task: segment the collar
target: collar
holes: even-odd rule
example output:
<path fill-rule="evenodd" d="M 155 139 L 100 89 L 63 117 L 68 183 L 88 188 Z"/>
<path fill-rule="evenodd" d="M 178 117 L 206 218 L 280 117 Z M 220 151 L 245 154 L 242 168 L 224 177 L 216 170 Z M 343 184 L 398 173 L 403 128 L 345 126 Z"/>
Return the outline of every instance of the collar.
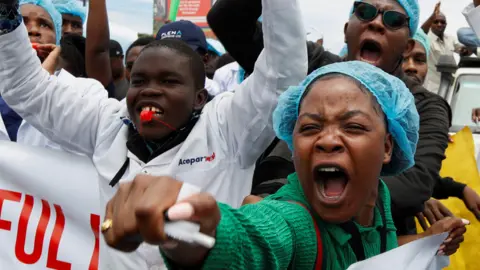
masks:
<path fill-rule="evenodd" d="M 435 41 L 445 42 L 446 38 L 447 40 L 447 36 L 444 32 L 443 39 L 442 39 L 437 35 L 430 30 L 429 33 L 431 36 L 432 37 L 433 37 Z"/>
<path fill-rule="evenodd" d="M 298 174 L 294 173 L 288 176 L 288 184 L 269 198 L 286 201 L 295 201 L 307 206 L 318 222 L 319 226 L 323 227 L 334 240 L 341 246 L 348 245 L 351 235 L 347 233 L 341 228 L 338 225 L 326 222 L 320 219 L 319 214 L 314 213 L 304 194 L 304 193 L 297 175 Z M 379 182 L 377 204 L 380 203 L 383 205 L 383 210 L 386 221 L 386 227 L 387 231 L 395 231 L 396 229 L 391 214 L 390 195 L 386 185 L 381 179 Z M 370 227 L 364 227 L 355 222 L 354 222 L 361 234 L 368 234 L 376 231 L 384 226 L 381 213 L 378 207 L 374 207 L 374 216 L 373 225 Z"/>
<path fill-rule="evenodd" d="M 178 130 L 171 133 L 165 138 L 160 140 L 156 141 L 145 140 L 138 132 L 131 120 L 126 117 L 122 119 L 123 123 L 129 126 L 128 139 L 126 145 L 128 150 L 142 161 L 142 162 L 147 163 L 158 156 L 173 148 L 181 143 L 185 141 L 188 136 L 200 117 L 201 113 L 199 112 L 194 112 L 186 125 Z"/>
<path fill-rule="evenodd" d="M 369 237 L 370 234 L 379 232 L 379 230 L 385 226 L 387 231 L 395 231 L 396 229 L 392 219 L 390 203 L 390 196 L 387 188 L 384 182 L 380 180 L 378 189 L 378 193 L 377 204 L 383 204 L 383 213 L 385 216 L 386 224 L 383 225 L 382 214 L 378 206 L 374 208 L 374 218 L 372 226 L 368 227 L 365 227 L 355 222 L 354 223 L 357 227 L 360 234 Z M 325 227 L 332 239 L 337 242 L 340 246 L 344 246 L 348 245 L 348 241 L 351 239 L 351 235 L 347 233 L 340 227 L 335 224 L 327 223 L 323 222 Z"/>

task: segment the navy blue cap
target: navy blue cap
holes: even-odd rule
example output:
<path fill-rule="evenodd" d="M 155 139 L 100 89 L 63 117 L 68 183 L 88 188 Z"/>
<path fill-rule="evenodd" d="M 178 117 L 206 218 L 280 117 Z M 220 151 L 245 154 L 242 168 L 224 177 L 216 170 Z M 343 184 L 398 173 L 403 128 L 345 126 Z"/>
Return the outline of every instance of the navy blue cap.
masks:
<path fill-rule="evenodd" d="M 208 47 L 205 35 L 201 28 L 190 21 L 182 20 L 166 24 L 160 28 L 156 36 L 157 40 L 169 38 L 181 39 L 189 45 L 193 50 L 202 49 L 207 53 Z"/>

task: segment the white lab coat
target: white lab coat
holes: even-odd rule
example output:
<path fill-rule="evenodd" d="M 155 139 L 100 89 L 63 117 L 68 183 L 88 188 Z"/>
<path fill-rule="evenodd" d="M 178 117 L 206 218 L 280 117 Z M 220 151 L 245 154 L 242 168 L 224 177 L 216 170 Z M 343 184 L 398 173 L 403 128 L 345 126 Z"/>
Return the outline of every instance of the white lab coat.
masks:
<path fill-rule="evenodd" d="M 27 145 L 60 150 L 62 147 L 48 139 L 48 138 L 28 123 L 23 120 L 17 132 L 17 143 Z M 92 98 L 104 98 L 108 96 L 107 90 L 100 91 L 99 88 L 100 83 L 96 80 L 83 78 L 76 78 L 67 71 L 62 69 L 56 76 L 60 82 L 68 84 L 74 83 L 80 86 L 74 90 L 79 90 L 82 96 L 92 96 Z M 0 140 L 4 140 L 11 141 L 8 134 L 2 117 L 0 115 Z"/>
<path fill-rule="evenodd" d="M 206 77 L 205 80 L 205 88 L 207 91 L 211 96 L 215 96 L 223 92 L 222 90 L 221 92 L 220 86 L 214 81 Z"/>
<path fill-rule="evenodd" d="M 272 125 L 272 112 L 276 106 L 279 95 L 292 85 L 298 85 L 307 73 L 307 58 L 305 33 L 297 0 L 262 0 L 264 44 L 265 48 L 257 60 L 254 73 L 233 93 L 222 93 L 206 105 L 198 121 L 184 142 L 145 164 L 126 148 L 128 128 L 120 118 L 128 116 L 126 104 L 113 99 L 79 95 L 78 84 L 64 84 L 41 68 L 38 58 L 32 52 L 26 29 L 23 25 L 10 33 L 0 36 L 0 93 L 9 106 L 27 121 L 53 141 L 70 150 L 83 153 L 91 158 L 100 176 L 99 186 L 102 208 L 117 190 L 108 184 L 129 157 L 130 163 L 121 181 L 130 181 L 139 173 L 171 176 L 186 183 L 180 192 L 193 185 L 214 195 L 217 200 L 235 207 L 240 206 L 244 197 L 250 193 L 255 162 L 275 137 Z M 157 269 L 163 262 L 157 248 L 144 243 L 136 252 L 128 254 L 108 249 L 101 261 L 101 269 Z M 212 162 L 206 162 L 204 157 L 216 154 Z M 196 160 L 187 164 L 183 164 L 185 160 Z"/>
<path fill-rule="evenodd" d="M 216 70 L 213 79 L 213 81 L 217 83 L 219 86 L 222 92 L 230 91 L 234 91 L 238 86 L 240 84 L 239 80 L 240 72 L 240 67 L 238 63 L 236 62 L 232 62 Z"/>

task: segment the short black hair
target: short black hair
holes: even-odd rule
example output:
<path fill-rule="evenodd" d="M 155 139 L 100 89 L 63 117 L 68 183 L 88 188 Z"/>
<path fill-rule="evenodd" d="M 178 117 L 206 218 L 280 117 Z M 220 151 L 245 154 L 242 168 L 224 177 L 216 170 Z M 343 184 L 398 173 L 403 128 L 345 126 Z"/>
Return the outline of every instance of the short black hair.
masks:
<path fill-rule="evenodd" d="M 130 45 L 126 51 L 125 57 L 126 55 L 127 57 L 129 53 L 132 48 L 139 46 L 145 46 L 154 41 L 156 39 L 151 36 L 143 36 L 145 37 L 141 37 L 136 40 Z"/>
<path fill-rule="evenodd" d="M 190 68 L 194 82 L 196 90 L 204 89 L 205 85 L 205 79 L 206 75 L 205 66 L 203 61 L 199 54 L 187 45 L 184 41 L 177 39 L 163 39 L 152 42 L 145 46 L 142 52 L 150 48 L 167 48 L 171 50 L 176 52 L 182 56 L 188 58 L 190 64 Z"/>
<path fill-rule="evenodd" d="M 77 77 L 88 77 L 87 75 L 85 63 L 85 56 L 86 40 L 83 36 L 76 34 L 67 34 L 62 37 L 60 42 L 61 48 L 60 56 L 63 60 L 67 62 L 69 67 L 72 69 L 68 71 L 74 76 Z"/>

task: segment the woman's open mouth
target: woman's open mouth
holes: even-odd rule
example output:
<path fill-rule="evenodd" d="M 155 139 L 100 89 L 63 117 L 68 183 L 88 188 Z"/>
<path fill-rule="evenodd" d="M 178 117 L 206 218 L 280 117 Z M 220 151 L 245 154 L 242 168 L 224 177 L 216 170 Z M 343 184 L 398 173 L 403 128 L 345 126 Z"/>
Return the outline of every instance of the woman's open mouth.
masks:
<path fill-rule="evenodd" d="M 373 40 L 365 40 L 361 46 L 360 54 L 361 60 L 368 63 L 373 64 L 377 63 L 381 58 L 382 54 L 382 50 L 381 45 L 377 42 Z"/>
<path fill-rule="evenodd" d="M 314 172 L 315 178 L 314 176 L 315 181 L 318 185 L 319 194 L 321 198 L 325 203 L 330 204 L 336 204 L 342 200 L 345 194 L 349 179 L 348 175 L 345 169 L 337 165 L 320 165 L 315 168 Z"/>

